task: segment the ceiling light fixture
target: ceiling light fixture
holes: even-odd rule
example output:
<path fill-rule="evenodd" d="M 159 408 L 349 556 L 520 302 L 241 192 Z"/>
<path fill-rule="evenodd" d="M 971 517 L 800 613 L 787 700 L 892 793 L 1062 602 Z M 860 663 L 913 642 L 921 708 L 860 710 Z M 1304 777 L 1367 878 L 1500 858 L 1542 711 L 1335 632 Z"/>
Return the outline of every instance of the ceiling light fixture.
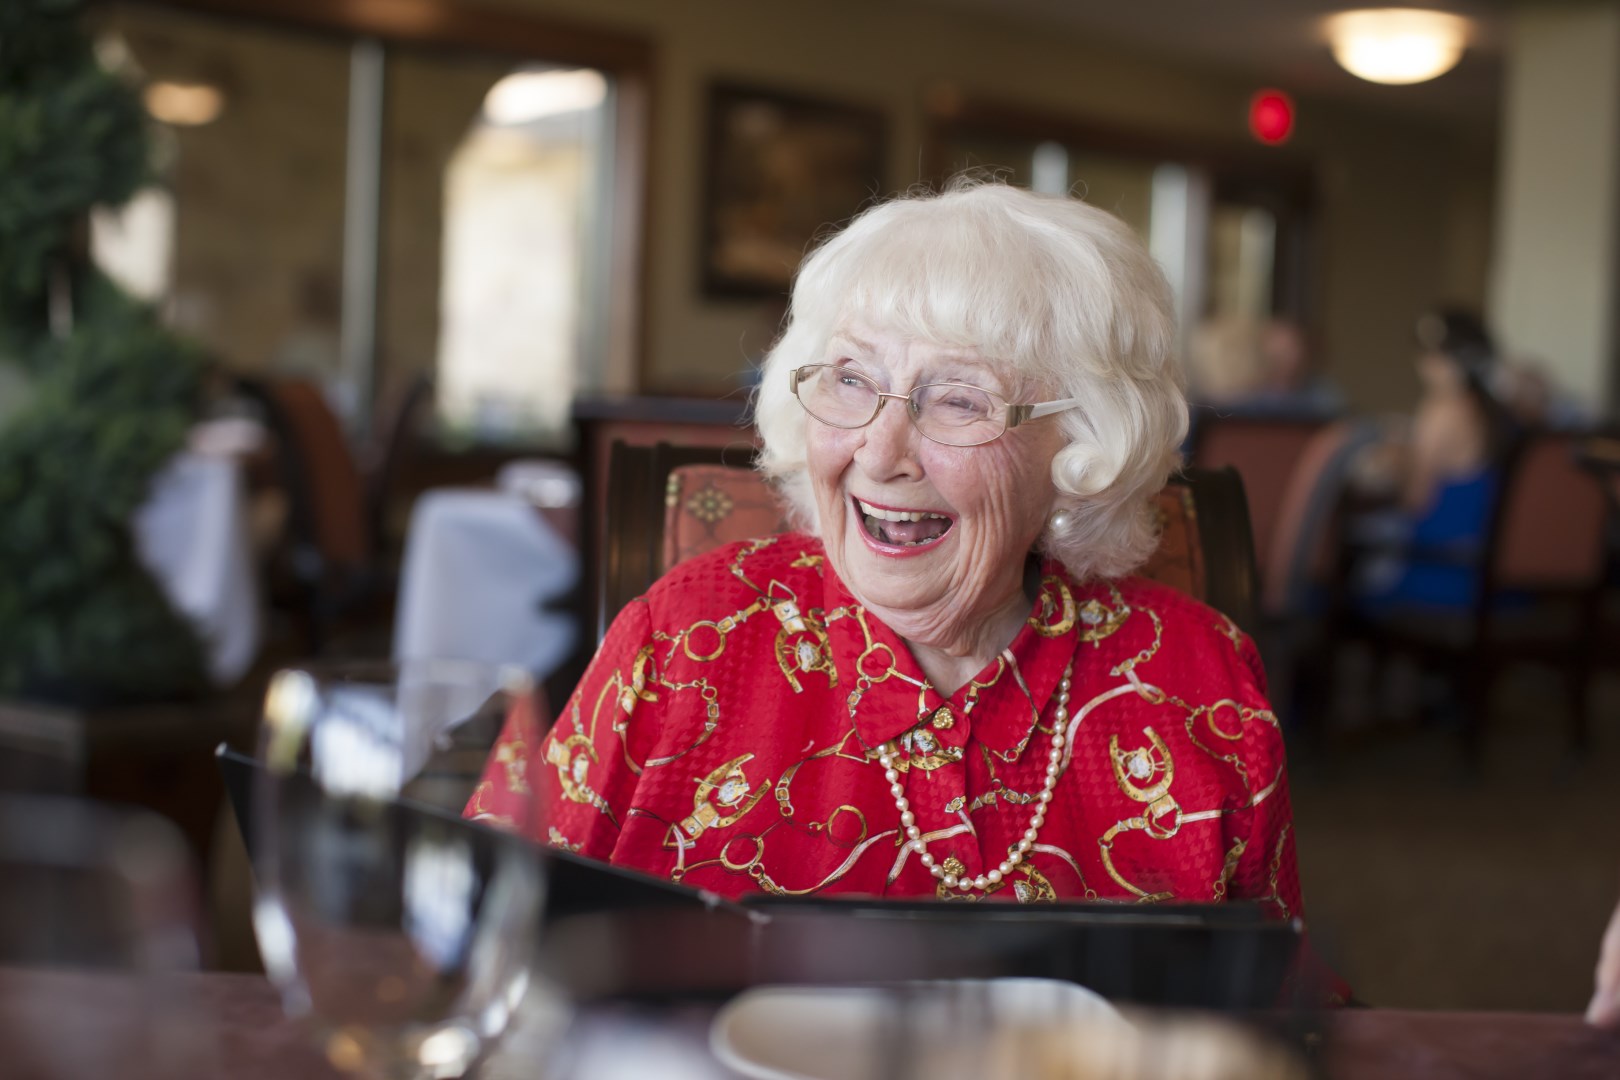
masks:
<path fill-rule="evenodd" d="M 1345 12 L 1328 18 L 1327 31 L 1333 56 L 1342 67 L 1362 79 L 1383 84 L 1402 85 L 1427 81 L 1447 72 L 1458 63 L 1465 45 L 1470 24 L 1464 18 L 1438 11 L 1399 8 L 1385 8 Z"/>
<path fill-rule="evenodd" d="M 146 86 L 143 97 L 147 112 L 161 122 L 176 126 L 201 126 L 216 120 L 224 109 L 224 95 L 221 89 L 208 83 L 186 83 L 171 81 L 155 81 Z"/>

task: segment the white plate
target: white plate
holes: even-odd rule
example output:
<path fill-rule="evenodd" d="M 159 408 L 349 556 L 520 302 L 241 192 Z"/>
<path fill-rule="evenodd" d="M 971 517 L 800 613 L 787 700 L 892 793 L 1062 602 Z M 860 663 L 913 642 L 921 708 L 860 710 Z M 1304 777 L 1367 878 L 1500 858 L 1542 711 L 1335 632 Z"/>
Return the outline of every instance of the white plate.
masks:
<path fill-rule="evenodd" d="M 912 1075 L 939 1080 L 949 1077 L 984 1077 L 1002 1072 L 988 1057 L 999 1053 L 1023 1031 L 1041 1029 L 1097 1030 L 1101 1034 L 1129 1031 L 1129 1025 L 1104 998 L 1076 984 L 1044 979 L 1000 979 L 913 983 L 897 989 L 864 988 L 770 987 L 747 991 L 728 1003 L 715 1018 L 710 1033 L 712 1051 L 727 1066 L 754 1080 L 875 1080 L 895 1076 L 899 1062 L 908 1061 Z"/>

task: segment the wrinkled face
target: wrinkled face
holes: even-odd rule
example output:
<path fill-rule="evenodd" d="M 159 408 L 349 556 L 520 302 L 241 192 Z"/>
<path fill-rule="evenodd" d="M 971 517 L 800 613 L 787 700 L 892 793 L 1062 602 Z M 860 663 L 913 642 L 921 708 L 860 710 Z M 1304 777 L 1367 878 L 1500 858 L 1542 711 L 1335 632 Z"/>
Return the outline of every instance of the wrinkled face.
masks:
<path fill-rule="evenodd" d="M 869 426 L 846 430 L 807 420 L 808 469 L 827 555 L 855 596 L 909 640 L 938 644 L 968 632 L 991 616 L 1026 603 L 1021 594 L 1024 559 L 1043 529 L 1056 493 L 1050 475 L 1053 457 L 1066 441 L 1055 418 L 1031 421 L 986 444 L 969 448 L 947 447 L 924 438 L 911 423 L 904 401 L 888 399 Z M 852 368 L 874 380 L 884 392 L 903 394 L 924 383 L 951 382 L 980 386 L 1016 404 L 1037 400 L 973 350 L 950 349 L 857 327 L 834 337 L 823 362 Z"/>

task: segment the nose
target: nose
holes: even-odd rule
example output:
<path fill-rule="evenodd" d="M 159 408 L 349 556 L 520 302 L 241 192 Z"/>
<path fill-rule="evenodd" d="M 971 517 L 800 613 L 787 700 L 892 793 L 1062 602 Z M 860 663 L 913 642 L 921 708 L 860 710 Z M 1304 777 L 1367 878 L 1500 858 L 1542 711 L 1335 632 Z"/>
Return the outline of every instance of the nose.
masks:
<path fill-rule="evenodd" d="M 918 479 L 923 474 L 918 453 L 922 437 L 912 422 L 909 412 L 909 404 L 903 397 L 883 397 L 883 406 L 871 422 L 860 430 L 863 440 L 854 455 L 855 461 L 872 480 Z"/>

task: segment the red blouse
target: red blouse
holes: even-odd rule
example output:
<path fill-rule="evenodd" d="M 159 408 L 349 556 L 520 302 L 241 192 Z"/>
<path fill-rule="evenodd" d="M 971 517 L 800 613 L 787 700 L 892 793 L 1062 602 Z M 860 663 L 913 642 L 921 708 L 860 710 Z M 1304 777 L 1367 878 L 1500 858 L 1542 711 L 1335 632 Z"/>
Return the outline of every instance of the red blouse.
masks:
<path fill-rule="evenodd" d="M 1143 579 L 1078 584 L 1050 560 L 1026 625 L 1000 657 L 949 698 L 932 688 L 903 641 L 855 601 L 812 537 L 790 534 L 727 547 L 677 566 L 620 614 L 554 729 L 541 743 L 529 717 L 512 716 L 468 809 L 470 816 L 510 820 L 510 793 L 532 780 L 544 804 L 550 843 L 732 897 L 753 892 L 963 897 L 931 876 L 908 845 L 879 755 L 887 747 L 930 854 L 949 872 L 975 877 L 999 866 L 1026 831 L 1060 720 L 1069 742 L 1044 824 L 1025 860 L 984 894 L 996 900 L 1090 899 L 1211 901 L 1254 898 L 1281 917 L 1301 914 L 1283 744 L 1254 645 L 1229 619 L 1185 595 Z M 1070 673 L 1066 706 L 1059 686 Z"/>

